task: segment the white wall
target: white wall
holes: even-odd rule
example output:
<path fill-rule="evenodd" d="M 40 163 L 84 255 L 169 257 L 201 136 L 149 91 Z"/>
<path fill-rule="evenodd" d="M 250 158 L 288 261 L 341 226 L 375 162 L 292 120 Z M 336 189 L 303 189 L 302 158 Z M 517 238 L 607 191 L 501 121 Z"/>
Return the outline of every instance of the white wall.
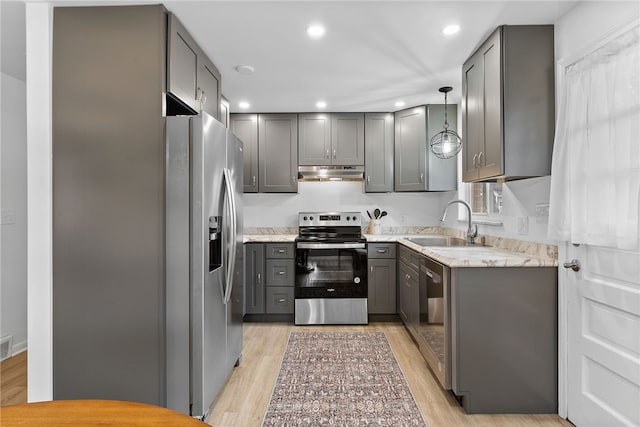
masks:
<path fill-rule="evenodd" d="M 1 100 L 0 115 L 0 162 L 0 207 L 2 212 L 0 234 L 0 337 L 11 335 L 13 339 L 9 356 L 27 349 L 27 193 L 26 104 L 25 63 L 24 46 L 25 42 L 24 25 L 25 9 L 23 3 L 10 2 L 0 5 L 0 10 L 2 21 L 2 69 L 0 75 L 0 96 Z M 9 47 L 8 39 L 12 41 Z"/>
<path fill-rule="evenodd" d="M 244 207 L 244 227 L 297 227 L 297 212 L 304 211 L 357 211 L 362 213 L 365 222 L 368 222 L 367 210 L 373 214 L 374 209 L 386 210 L 389 215 L 382 220 L 383 227 L 400 226 L 437 225 L 442 208 L 447 201 L 457 197 L 456 192 L 428 193 L 363 193 L 363 182 L 299 182 L 298 194 L 245 194 L 243 199 Z"/>

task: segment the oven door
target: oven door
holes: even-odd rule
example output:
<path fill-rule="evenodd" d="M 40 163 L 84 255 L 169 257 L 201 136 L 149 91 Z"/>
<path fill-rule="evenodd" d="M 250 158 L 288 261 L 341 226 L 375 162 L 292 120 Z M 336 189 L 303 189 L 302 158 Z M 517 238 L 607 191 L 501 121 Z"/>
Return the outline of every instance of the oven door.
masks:
<path fill-rule="evenodd" d="M 296 251 L 295 298 L 366 298 L 368 289 L 367 280 L 367 252 L 366 243 L 361 242 L 347 243 L 335 243 L 297 242 Z"/>

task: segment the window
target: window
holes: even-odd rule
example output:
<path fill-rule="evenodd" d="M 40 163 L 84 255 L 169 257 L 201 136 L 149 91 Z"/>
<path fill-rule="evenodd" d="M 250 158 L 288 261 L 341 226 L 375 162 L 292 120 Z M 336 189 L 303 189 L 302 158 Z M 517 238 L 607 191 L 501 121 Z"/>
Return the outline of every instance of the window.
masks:
<path fill-rule="evenodd" d="M 469 183 L 467 186 L 467 200 L 471 206 L 474 215 L 481 215 L 491 217 L 502 214 L 502 183 Z"/>

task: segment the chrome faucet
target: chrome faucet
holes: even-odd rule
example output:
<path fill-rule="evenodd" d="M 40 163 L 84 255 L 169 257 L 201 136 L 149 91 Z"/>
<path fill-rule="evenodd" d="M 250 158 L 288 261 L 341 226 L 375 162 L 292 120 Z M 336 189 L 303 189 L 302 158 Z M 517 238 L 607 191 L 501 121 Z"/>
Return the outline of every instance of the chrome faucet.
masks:
<path fill-rule="evenodd" d="M 458 199 L 449 202 L 444 210 L 440 221 L 445 221 L 446 214 L 447 212 L 447 208 L 451 205 L 455 203 L 459 203 L 464 205 L 468 211 L 468 221 L 467 238 L 470 243 L 474 243 L 474 239 L 477 235 L 477 224 L 472 224 L 472 215 L 471 206 L 465 201 Z"/>

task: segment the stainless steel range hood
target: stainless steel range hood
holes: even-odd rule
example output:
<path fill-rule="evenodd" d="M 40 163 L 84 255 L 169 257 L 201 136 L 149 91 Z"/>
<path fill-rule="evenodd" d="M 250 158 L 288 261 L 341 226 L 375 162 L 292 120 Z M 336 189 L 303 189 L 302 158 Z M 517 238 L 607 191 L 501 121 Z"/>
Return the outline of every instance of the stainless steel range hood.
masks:
<path fill-rule="evenodd" d="M 299 166 L 298 171 L 298 177 L 299 181 L 363 181 L 364 177 L 364 166 Z"/>

